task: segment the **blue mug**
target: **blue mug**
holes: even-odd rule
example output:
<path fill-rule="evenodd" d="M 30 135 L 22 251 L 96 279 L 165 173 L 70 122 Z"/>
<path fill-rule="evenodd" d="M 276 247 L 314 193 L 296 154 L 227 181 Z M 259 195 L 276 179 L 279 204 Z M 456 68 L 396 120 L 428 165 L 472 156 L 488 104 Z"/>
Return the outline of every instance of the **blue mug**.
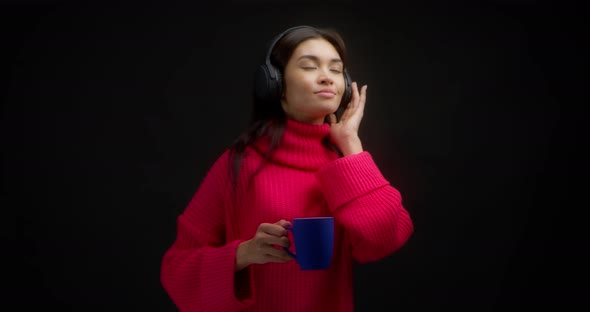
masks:
<path fill-rule="evenodd" d="M 323 270 L 329 268 L 332 260 L 334 245 L 334 217 L 310 217 L 306 218 L 294 218 L 291 226 L 284 227 L 292 232 L 293 240 L 291 244 L 295 251 L 291 251 L 289 248 L 283 247 L 285 251 L 294 258 L 302 270 Z"/>

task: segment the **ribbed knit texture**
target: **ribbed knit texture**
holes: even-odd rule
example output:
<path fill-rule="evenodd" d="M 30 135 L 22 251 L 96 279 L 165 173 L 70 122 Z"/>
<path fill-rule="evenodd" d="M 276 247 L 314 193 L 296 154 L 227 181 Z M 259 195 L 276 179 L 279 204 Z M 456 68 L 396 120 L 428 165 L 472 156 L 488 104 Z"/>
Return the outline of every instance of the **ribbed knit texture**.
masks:
<path fill-rule="evenodd" d="M 322 141 L 329 133 L 330 125 L 311 125 L 289 120 L 280 146 L 268 164 L 248 183 L 269 145 L 269 138 L 262 138 L 245 152 L 236 192 L 232 192 L 232 184 L 229 177 L 230 164 L 227 151 L 220 156 L 210 169 L 185 210 L 178 218 L 176 241 L 164 255 L 161 270 L 162 285 L 180 311 L 263 311 L 304 312 L 353 311 L 352 262 L 356 261 L 362 263 L 379 260 L 391 254 L 405 244 L 413 232 L 413 223 L 402 203 L 400 193 L 384 178 L 368 152 L 341 157 L 323 146 Z M 274 223 L 280 220 L 316 216 L 335 216 L 335 247 L 331 267 L 327 270 L 302 271 L 295 260 L 284 263 L 253 264 L 238 273 L 234 273 L 236 250 L 240 243 L 253 237 L 261 222 Z"/>

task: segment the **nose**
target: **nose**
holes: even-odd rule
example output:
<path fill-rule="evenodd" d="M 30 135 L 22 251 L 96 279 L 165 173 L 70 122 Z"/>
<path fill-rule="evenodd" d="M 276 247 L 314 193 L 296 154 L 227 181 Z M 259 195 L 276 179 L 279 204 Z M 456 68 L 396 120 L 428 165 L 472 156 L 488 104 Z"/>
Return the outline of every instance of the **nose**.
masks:
<path fill-rule="evenodd" d="M 322 72 L 318 78 L 320 84 L 325 85 L 330 85 L 334 83 L 334 80 L 327 75 L 328 74 L 323 73 Z"/>

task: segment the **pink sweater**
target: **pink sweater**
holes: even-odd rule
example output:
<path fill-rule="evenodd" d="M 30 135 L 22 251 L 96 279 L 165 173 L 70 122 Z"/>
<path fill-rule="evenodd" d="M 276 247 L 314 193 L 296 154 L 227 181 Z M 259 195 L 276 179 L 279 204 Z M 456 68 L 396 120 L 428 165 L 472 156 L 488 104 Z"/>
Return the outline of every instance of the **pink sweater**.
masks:
<path fill-rule="evenodd" d="M 384 178 L 368 152 L 341 157 L 323 146 L 320 141 L 330 132 L 329 124 L 311 125 L 289 120 L 280 146 L 269 163 L 255 177 L 246 191 L 246 182 L 262 160 L 262 152 L 268 148 L 270 140 L 262 138 L 246 150 L 235 195 L 229 177 L 230 166 L 228 152 L 224 152 L 212 166 L 183 213 L 177 219 L 177 239 L 163 257 L 161 272 L 162 285 L 180 311 L 295 311 L 300 312 L 353 311 L 353 289 L 352 262 L 365 263 L 378 260 L 391 254 L 404 245 L 413 232 L 413 222 L 402 204 L 400 193 Z M 294 260 L 284 263 L 253 264 L 239 272 L 234 272 L 236 249 L 239 243 L 252 238 L 261 222 L 274 223 L 282 219 L 312 216 L 333 216 L 335 220 L 335 244 L 333 260 L 329 270 L 303 271 Z"/>

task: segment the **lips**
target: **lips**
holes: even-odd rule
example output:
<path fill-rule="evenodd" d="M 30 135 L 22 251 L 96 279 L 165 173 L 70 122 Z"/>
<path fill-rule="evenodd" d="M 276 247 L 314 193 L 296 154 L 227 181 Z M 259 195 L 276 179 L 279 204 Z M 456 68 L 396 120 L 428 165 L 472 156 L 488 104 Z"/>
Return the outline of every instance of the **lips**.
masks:
<path fill-rule="evenodd" d="M 322 89 L 314 93 L 319 94 L 330 94 L 334 95 L 337 93 L 334 90 L 326 88 L 327 89 Z"/>
<path fill-rule="evenodd" d="M 322 98 L 329 99 L 336 97 L 336 93 L 334 90 L 326 88 L 327 89 L 318 90 L 320 91 L 315 92 L 316 95 Z"/>

